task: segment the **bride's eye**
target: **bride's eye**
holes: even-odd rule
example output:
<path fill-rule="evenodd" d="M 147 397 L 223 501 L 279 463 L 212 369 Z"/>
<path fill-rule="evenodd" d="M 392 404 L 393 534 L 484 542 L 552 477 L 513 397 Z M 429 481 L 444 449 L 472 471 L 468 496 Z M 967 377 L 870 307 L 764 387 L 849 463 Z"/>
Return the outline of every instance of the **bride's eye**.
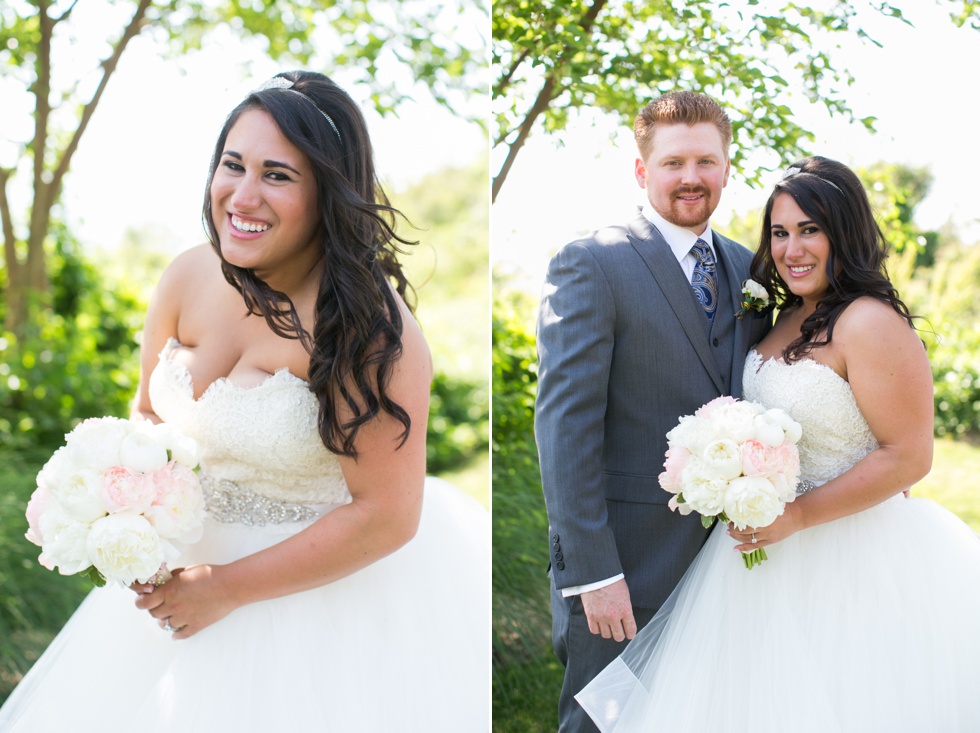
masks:
<path fill-rule="evenodd" d="M 222 166 L 231 171 L 239 172 L 244 171 L 244 167 L 238 162 L 234 160 L 227 160 L 222 162 Z"/>

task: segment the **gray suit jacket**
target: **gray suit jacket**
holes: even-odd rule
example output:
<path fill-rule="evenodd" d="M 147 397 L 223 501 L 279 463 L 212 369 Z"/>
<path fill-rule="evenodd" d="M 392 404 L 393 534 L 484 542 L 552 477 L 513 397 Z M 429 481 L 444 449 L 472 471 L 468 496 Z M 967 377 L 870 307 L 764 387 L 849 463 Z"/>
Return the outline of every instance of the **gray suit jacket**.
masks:
<path fill-rule="evenodd" d="M 745 354 L 767 331 L 770 317 L 753 312 L 736 321 L 730 343 L 721 344 L 709 334 L 708 322 L 681 267 L 658 231 L 639 213 L 625 226 L 607 228 L 567 245 L 551 260 L 538 321 L 539 377 L 535 424 L 543 487 L 549 516 L 552 572 L 556 588 L 583 585 L 624 573 L 635 607 L 659 608 L 707 538 L 697 514 L 684 517 L 666 507 L 670 495 L 659 486 L 668 432 L 684 416 L 720 394 L 740 395 Z M 715 250 L 728 282 L 731 302 L 719 303 L 716 318 L 734 318 L 752 255 L 747 249 L 715 233 Z M 718 364 L 718 353 L 731 354 L 730 363 Z"/>

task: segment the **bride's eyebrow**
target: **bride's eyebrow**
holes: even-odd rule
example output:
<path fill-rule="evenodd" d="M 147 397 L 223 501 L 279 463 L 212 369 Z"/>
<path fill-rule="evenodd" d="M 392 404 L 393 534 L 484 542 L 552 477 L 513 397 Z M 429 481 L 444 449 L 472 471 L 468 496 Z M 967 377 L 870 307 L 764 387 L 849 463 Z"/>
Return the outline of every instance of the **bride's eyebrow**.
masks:
<path fill-rule="evenodd" d="M 284 168 L 293 172 L 298 176 L 303 176 L 300 172 L 292 166 L 284 162 L 272 160 L 267 160 L 263 163 L 265 167 L 273 168 L 277 167 L 280 168 Z M 234 158 L 242 162 L 243 159 L 241 154 L 235 151 L 226 150 L 223 154 Z"/>

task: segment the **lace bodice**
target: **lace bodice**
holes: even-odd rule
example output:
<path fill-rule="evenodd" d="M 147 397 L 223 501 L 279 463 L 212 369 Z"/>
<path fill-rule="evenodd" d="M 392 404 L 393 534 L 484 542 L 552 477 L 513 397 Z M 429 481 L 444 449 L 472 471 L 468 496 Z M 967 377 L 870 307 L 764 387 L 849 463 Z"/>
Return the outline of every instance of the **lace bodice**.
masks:
<path fill-rule="evenodd" d="M 166 345 L 150 378 L 149 391 L 152 406 L 157 415 L 197 441 L 201 450 L 201 472 L 211 479 L 233 483 L 243 491 L 254 492 L 273 501 L 306 504 L 343 504 L 351 500 L 337 457 L 324 448 L 317 431 L 318 402 L 305 381 L 283 368 L 255 387 L 242 387 L 224 378 L 217 380 L 196 401 L 190 374 L 184 365 L 171 358 L 172 350 L 181 345 L 172 338 Z"/>
<path fill-rule="evenodd" d="M 801 459 L 801 477 L 819 485 L 843 473 L 876 448 L 878 444 L 859 408 L 849 384 L 829 367 L 812 360 L 804 360 L 788 364 L 771 358 L 763 364 L 762 356 L 753 350 L 747 357 L 743 378 L 743 395 L 745 399 L 757 402 L 769 408 L 781 408 L 802 425 L 803 433 L 798 445 Z"/>

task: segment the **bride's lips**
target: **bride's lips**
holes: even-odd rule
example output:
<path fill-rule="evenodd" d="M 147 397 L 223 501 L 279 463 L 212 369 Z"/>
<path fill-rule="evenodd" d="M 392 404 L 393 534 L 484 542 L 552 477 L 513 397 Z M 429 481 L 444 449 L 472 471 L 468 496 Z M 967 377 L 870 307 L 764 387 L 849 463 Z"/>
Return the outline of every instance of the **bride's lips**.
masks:
<path fill-rule="evenodd" d="M 816 265 L 786 265 L 788 275 L 794 279 L 804 278 L 816 269 Z"/>
<path fill-rule="evenodd" d="M 236 238 L 246 240 L 252 240 L 262 236 L 272 226 L 268 222 L 243 216 L 237 214 L 229 213 L 226 218 L 228 225 L 230 235 Z"/>

